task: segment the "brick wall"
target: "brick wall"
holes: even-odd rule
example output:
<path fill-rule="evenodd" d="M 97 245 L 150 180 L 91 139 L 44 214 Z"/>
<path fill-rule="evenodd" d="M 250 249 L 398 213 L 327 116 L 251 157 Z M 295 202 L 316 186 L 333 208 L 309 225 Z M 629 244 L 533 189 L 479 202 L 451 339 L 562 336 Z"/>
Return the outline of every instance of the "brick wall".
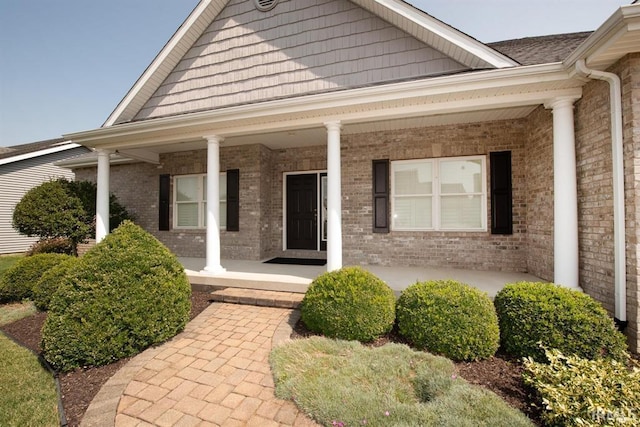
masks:
<path fill-rule="evenodd" d="M 640 220 L 640 188 L 637 183 L 640 182 L 640 52 L 626 56 L 610 70 L 621 76 L 623 96 L 623 127 L 624 149 L 625 179 L 626 233 L 627 277 L 627 315 L 629 323 L 626 333 L 630 340 L 630 346 L 637 353 L 640 349 L 640 287 L 639 283 L 640 267 L 639 253 L 640 231 L 638 224 Z"/>
<path fill-rule="evenodd" d="M 584 291 L 600 301 L 613 317 L 615 304 L 613 222 L 612 167 L 609 84 L 601 81 L 591 81 L 584 86 L 582 99 L 576 103 L 576 151 L 577 157 L 580 241 L 580 280 Z M 623 127 L 625 182 L 627 299 L 627 319 L 629 323 L 626 331 L 631 349 L 637 352 L 640 347 L 638 328 L 640 317 L 638 309 L 639 302 L 638 281 L 639 268 L 638 253 L 639 230 L 637 224 L 640 211 L 640 190 L 636 184 L 640 179 L 640 74 L 640 54 L 626 56 L 609 70 L 621 76 L 623 93 Z"/>
<path fill-rule="evenodd" d="M 343 254 L 345 264 L 403 265 L 418 266 L 436 266 L 514 271 L 526 271 L 526 229 L 525 131 L 525 120 L 514 120 L 394 131 L 346 135 L 342 137 L 343 222 Z M 493 235 L 488 232 L 437 232 L 433 231 L 413 232 L 393 231 L 383 234 L 372 232 L 371 184 L 372 160 L 377 159 L 399 160 L 472 155 L 487 155 L 490 151 L 512 150 L 514 218 L 514 235 Z M 487 205 L 487 216 L 490 225 L 490 201 Z M 487 188 L 489 188 L 489 176 L 487 172 Z"/>
<path fill-rule="evenodd" d="M 613 222 L 612 151 L 611 140 L 609 86 L 606 82 L 592 81 L 583 87 L 583 98 L 575 103 L 576 133 L 576 144 L 579 226 L 580 284 L 584 291 L 596 298 L 612 314 L 614 309 L 614 287 L 613 283 L 614 267 Z"/>
<path fill-rule="evenodd" d="M 158 231 L 159 176 L 163 174 L 178 175 L 206 173 L 206 150 L 197 150 L 164 154 L 160 155 L 160 165 L 137 163 L 111 166 L 110 181 L 110 189 L 127 209 L 135 215 L 137 223 L 155 236 L 172 251 L 181 256 L 205 258 L 205 230 L 180 230 Z M 240 169 L 240 232 L 231 232 L 221 231 L 221 256 L 225 258 L 248 259 L 261 259 L 263 253 L 259 237 L 264 220 L 264 214 L 261 205 L 265 197 L 265 188 L 269 188 L 268 180 L 260 179 L 265 174 L 261 168 L 267 167 L 259 160 L 264 154 L 265 148 L 259 145 L 240 147 L 222 147 L 220 151 L 220 170 Z M 83 168 L 77 170 L 77 179 L 96 180 L 96 168 Z M 173 206 L 170 210 L 171 225 L 173 222 Z M 173 196 L 173 180 L 170 187 Z"/>
<path fill-rule="evenodd" d="M 526 158 L 525 165 L 526 195 L 525 199 L 526 211 L 526 257 L 527 271 L 532 274 L 548 281 L 553 281 L 553 159 L 553 138 L 552 113 L 541 106 L 528 116 L 526 126 Z"/>

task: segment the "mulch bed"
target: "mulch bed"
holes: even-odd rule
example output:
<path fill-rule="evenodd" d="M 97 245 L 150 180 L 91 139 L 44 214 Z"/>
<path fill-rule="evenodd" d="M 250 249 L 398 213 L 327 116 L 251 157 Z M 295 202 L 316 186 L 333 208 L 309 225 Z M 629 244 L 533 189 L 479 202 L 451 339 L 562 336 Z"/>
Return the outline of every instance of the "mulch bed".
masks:
<path fill-rule="evenodd" d="M 127 358 L 105 366 L 85 368 L 80 368 L 67 373 L 59 374 L 62 402 L 67 420 L 69 426 L 78 426 L 89 405 L 104 383 L 131 359 Z M 37 353 L 40 353 L 41 330 L 47 314 L 46 312 L 39 312 L 34 315 L 0 327 L 1 330 L 26 347 Z M 210 303 L 210 293 L 193 291 L 191 298 L 191 307 L 190 320 L 202 312 Z"/>

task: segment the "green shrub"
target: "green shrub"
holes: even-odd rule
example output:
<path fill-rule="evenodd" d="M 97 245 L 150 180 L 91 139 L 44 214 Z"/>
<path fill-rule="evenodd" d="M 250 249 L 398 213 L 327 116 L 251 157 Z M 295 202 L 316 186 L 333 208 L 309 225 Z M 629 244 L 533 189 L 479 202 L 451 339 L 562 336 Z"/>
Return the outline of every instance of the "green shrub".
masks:
<path fill-rule="evenodd" d="M 77 264 L 79 258 L 75 257 L 69 257 L 69 258 L 45 272 L 34 286 L 32 298 L 36 307 L 40 310 L 44 311 L 48 310 L 51 299 L 64 280 L 65 281 Z"/>
<path fill-rule="evenodd" d="M 409 287 L 402 292 L 397 305 L 397 319 L 399 332 L 418 348 L 439 354 L 455 360 L 478 360 L 492 356 L 498 348 L 499 344 L 498 320 L 492 303 L 487 294 L 460 282 L 449 280 L 419 282 Z"/>
<path fill-rule="evenodd" d="M 56 253 L 72 255 L 73 253 L 73 243 L 70 239 L 63 237 L 57 237 L 55 238 L 47 238 L 40 240 L 32 245 L 27 252 L 27 256 L 31 256 L 36 254 L 45 253 Z"/>
<path fill-rule="evenodd" d="M 71 258 L 67 255 L 57 254 L 40 254 L 22 258 L 9 269 L 5 273 L 0 280 L 0 302 L 13 302 L 31 298 L 33 293 L 34 286 L 45 272 L 69 258 Z"/>
<path fill-rule="evenodd" d="M 636 362 L 631 362 L 631 369 L 624 363 L 608 359 L 590 360 L 572 356 L 565 356 L 557 350 L 550 350 L 545 353 L 550 364 L 537 363 L 531 358 L 525 359 L 524 381 L 536 389 L 542 402 L 542 418 L 548 425 L 577 426 L 597 426 L 601 425 L 636 426 L 640 424 L 640 365 Z"/>
<path fill-rule="evenodd" d="M 604 357 L 622 360 L 626 357 L 626 338 L 616 328 L 614 323 L 602 306 L 591 297 L 579 291 L 561 287 L 550 283 L 519 282 L 505 286 L 496 296 L 494 302 L 499 320 L 502 347 L 507 353 L 520 357 L 529 356 L 540 362 L 545 360 L 541 345 L 547 348 L 555 348 L 566 354 L 592 359 Z"/>
<path fill-rule="evenodd" d="M 31 189 L 25 194 L 15 207 L 13 215 L 13 226 L 19 233 L 29 236 L 36 236 L 44 239 L 62 237 L 68 238 L 72 243 L 75 252 L 76 245 L 88 236 L 90 228 L 83 220 L 87 216 L 79 198 L 69 193 L 63 184 L 59 181 L 49 181 Z"/>
<path fill-rule="evenodd" d="M 391 288 L 373 274 L 358 267 L 346 267 L 339 270 L 325 273 L 317 277 L 309 287 L 302 302 L 301 309 L 301 317 L 304 323 L 310 330 L 321 333 L 328 337 L 367 342 L 387 333 L 392 329 L 395 317 L 395 297 Z"/>
<path fill-rule="evenodd" d="M 79 259 L 68 279 L 61 282 L 50 303 L 48 316 L 43 328 L 42 348 L 45 358 L 57 369 L 65 371 L 81 366 L 100 366 L 138 353 L 151 345 L 167 340 L 182 330 L 189 318 L 191 288 L 183 268 L 175 256 L 154 237 L 129 221 L 125 221 L 122 225 Z"/>

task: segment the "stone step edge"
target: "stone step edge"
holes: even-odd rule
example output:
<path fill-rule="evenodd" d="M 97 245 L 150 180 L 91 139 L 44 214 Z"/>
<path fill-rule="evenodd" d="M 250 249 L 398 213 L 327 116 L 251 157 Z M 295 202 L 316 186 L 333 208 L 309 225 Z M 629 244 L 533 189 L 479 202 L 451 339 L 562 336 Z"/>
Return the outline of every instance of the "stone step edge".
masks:
<path fill-rule="evenodd" d="M 298 309 L 305 294 L 283 292 L 258 290 L 235 288 L 226 288 L 213 291 L 211 294 L 211 300 L 217 302 L 232 303 L 236 304 L 251 305 L 270 307 Z"/>

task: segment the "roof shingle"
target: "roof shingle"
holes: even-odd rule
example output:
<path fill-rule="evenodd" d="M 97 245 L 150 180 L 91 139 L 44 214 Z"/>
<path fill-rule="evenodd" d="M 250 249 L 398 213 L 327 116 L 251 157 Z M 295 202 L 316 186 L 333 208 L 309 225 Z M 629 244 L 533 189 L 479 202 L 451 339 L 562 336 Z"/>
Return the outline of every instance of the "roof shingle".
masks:
<path fill-rule="evenodd" d="M 573 33 L 532 37 L 488 43 L 488 46 L 513 59 L 523 65 L 534 65 L 547 63 L 560 62 L 569 56 L 592 32 L 579 32 Z"/>

